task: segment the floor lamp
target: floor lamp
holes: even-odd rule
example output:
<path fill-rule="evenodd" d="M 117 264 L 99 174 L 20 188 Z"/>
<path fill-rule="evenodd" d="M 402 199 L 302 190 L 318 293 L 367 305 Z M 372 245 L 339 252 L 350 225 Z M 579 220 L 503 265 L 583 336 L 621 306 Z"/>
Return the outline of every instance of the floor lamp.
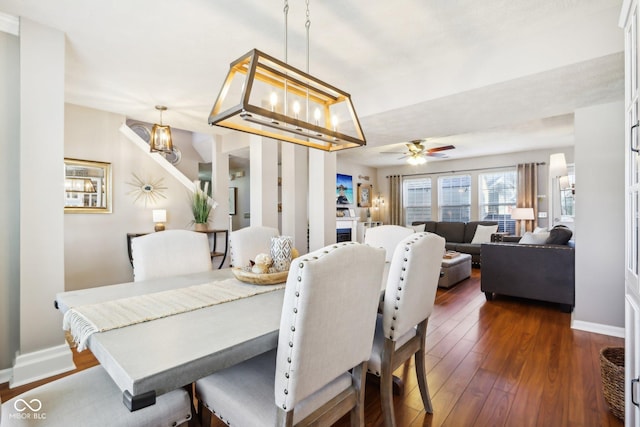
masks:
<path fill-rule="evenodd" d="M 533 208 L 513 208 L 511 214 L 511 218 L 515 220 L 520 220 L 520 236 L 522 236 L 526 230 L 525 221 L 527 220 L 531 220 L 535 219 L 534 214 Z"/>

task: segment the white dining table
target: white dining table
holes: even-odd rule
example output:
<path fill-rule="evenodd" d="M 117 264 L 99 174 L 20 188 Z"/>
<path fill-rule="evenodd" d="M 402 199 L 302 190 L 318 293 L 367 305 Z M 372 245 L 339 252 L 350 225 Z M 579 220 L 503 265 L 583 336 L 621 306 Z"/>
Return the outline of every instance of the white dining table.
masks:
<path fill-rule="evenodd" d="M 154 404 L 156 396 L 189 384 L 201 378 L 277 347 L 278 332 L 285 289 L 280 289 L 187 312 L 93 334 L 88 339 L 87 346 L 122 391 L 124 404 L 132 411 Z M 63 314 L 71 308 L 91 304 L 234 278 L 231 268 L 201 273 L 113 285 L 60 293 L 56 295 L 56 305 Z"/>

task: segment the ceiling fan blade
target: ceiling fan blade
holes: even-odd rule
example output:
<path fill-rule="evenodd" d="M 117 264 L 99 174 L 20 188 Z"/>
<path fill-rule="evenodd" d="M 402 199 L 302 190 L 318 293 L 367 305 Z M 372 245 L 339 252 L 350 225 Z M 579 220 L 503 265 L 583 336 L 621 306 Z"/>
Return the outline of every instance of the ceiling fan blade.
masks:
<path fill-rule="evenodd" d="M 426 156 L 440 158 L 444 158 L 448 157 L 446 154 L 438 152 L 430 152 L 426 153 Z"/>
<path fill-rule="evenodd" d="M 432 148 L 427 150 L 428 153 L 433 153 L 447 150 L 454 149 L 455 149 L 455 146 L 451 145 L 446 145 L 448 146 L 443 146 Z"/>

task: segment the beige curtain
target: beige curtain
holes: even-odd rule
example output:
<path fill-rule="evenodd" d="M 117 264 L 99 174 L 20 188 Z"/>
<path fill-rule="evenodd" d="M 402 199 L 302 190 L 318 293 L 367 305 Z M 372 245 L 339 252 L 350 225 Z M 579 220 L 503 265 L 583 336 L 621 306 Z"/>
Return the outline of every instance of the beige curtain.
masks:
<path fill-rule="evenodd" d="M 517 207 L 522 208 L 533 208 L 534 212 L 534 217 L 537 218 L 538 212 L 538 201 L 537 197 L 538 193 L 538 188 L 537 184 L 538 180 L 538 167 L 536 163 L 529 163 L 525 164 L 518 164 L 517 167 L 518 189 L 517 193 L 518 197 L 517 203 Z M 526 231 L 533 231 L 533 230 L 537 223 L 537 219 L 525 221 L 525 225 Z"/>
<path fill-rule="evenodd" d="M 389 207 L 389 223 L 393 225 L 403 225 L 404 220 L 402 210 L 402 175 L 393 175 L 388 177 L 389 181 L 389 190 L 390 194 Z"/>

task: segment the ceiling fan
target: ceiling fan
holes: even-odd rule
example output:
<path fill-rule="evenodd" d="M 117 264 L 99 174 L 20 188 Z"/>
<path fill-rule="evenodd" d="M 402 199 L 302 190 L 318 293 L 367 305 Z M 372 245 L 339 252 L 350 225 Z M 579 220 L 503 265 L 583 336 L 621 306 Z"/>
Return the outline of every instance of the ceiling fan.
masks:
<path fill-rule="evenodd" d="M 399 157 L 399 159 L 407 158 L 407 162 L 413 165 L 417 165 L 426 163 L 426 157 L 438 157 L 440 158 L 447 157 L 445 153 L 441 152 L 452 149 L 456 147 L 452 145 L 441 146 L 427 149 L 424 145 L 425 140 L 412 140 L 412 141 L 405 143 L 408 151 L 402 152 L 403 156 Z M 393 154 L 399 154 L 401 153 L 387 152 Z"/>

